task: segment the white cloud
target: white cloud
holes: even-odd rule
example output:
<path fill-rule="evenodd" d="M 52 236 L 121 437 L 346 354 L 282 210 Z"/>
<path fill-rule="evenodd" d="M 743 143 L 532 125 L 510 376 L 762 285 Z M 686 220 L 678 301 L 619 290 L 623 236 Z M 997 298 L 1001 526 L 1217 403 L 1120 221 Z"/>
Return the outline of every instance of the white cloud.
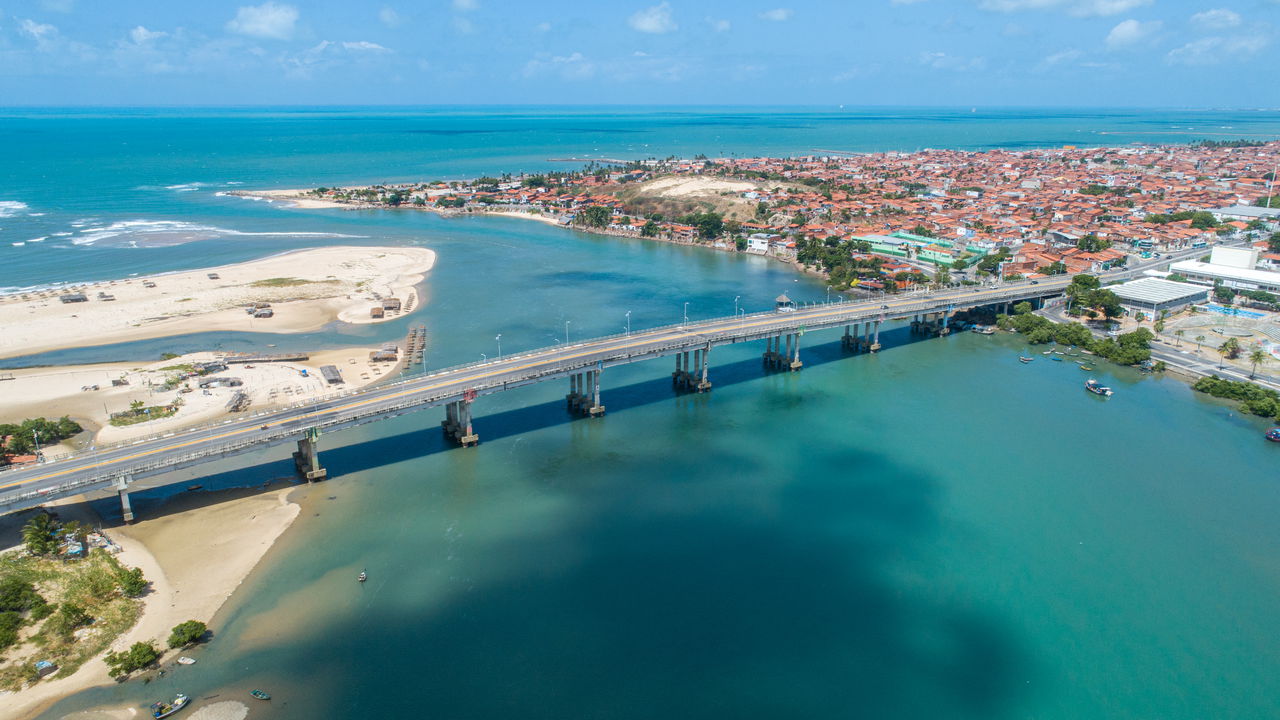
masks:
<path fill-rule="evenodd" d="M 161 38 L 166 37 L 168 33 L 160 31 L 152 31 L 142 26 L 138 26 L 129 32 L 129 35 L 134 44 L 142 45 Z"/>
<path fill-rule="evenodd" d="M 635 13 L 629 18 L 628 23 L 631 28 L 640 32 L 662 34 L 676 30 L 678 26 L 672 16 L 670 4 L 665 1 L 657 5 L 643 9 Z"/>
<path fill-rule="evenodd" d="M 344 49 L 359 52 L 388 53 L 392 51 L 391 50 L 376 43 L 365 41 L 344 41 L 341 44 Z"/>
<path fill-rule="evenodd" d="M 546 75 L 555 75 L 566 80 L 584 80 L 593 77 L 596 71 L 595 65 L 578 51 L 566 56 L 551 56 L 542 54 L 526 63 L 522 72 L 525 77 L 536 77 Z"/>
<path fill-rule="evenodd" d="M 455 10 L 465 12 L 473 11 L 479 8 L 479 4 L 478 0 L 453 0 L 453 6 Z"/>
<path fill-rule="evenodd" d="M 1078 59 L 1082 56 L 1082 52 L 1077 49 L 1067 49 L 1047 56 L 1040 61 L 1037 65 L 1037 69 L 1048 69 L 1060 65 L 1070 63 Z"/>
<path fill-rule="evenodd" d="M 759 17 L 765 20 L 777 22 L 785 21 L 791 18 L 793 14 L 792 10 L 788 8 L 777 8 L 760 13 Z"/>
<path fill-rule="evenodd" d="M 1106 46 L 1111 49 L 1119 49 L 1137 44 L 1155 34 L 1162 26 L 1162 21 L 1141 22 L 1134 19 L 1127 19 L 1114 26 L 1105 39 Z"/>
<path fill-rule="evenodd" d="M 1239 26 L 1242 20 L 1238 13 L 1224 8 L 1218 8 L 1197 13 L 1191 16 L 1191 22 L 1198 27 L 1215 30 L 1233 28 Z"/>
<path fill-rule="evenodd" d="M 985 58 L 979 57 L 966 58 L 935 51 L 935 52 L 922 52 L 919 57 L 919 63 L 937 70 L 946 70 L 960 72 L 979 70 L 985 68 L 986 64 Z"/>
<path fill-rule="evenodd" d="M 34 39 L 42 49 L 45 44 L 50 42 L 58 36 L 58 31 L 56 27 L 50 24 L 45 24 L 36 22 L 30 19 L 23 19 L 19 25 L 20 31 Z"/>
<path fill-rule="evenodd" d="M 730 30 L 732 26 L 730 21 L 726 19 L 716 19 L 708 17 L 706 19 L 707 24 L 716 32 L 726 32 Z"/>
<path fill-rule="evenodd" d="M 392 28 L 400 26 L 403 22 L 403 20 L 397 11 L 393 8 L 389 6 L 383 6 L 379 12 L 378 16 L 380 21 L 386 26 Z"/>
<path fill-rule="evenodd" d="M 1246 35 L 1229 37 L 1215 36 L 1199 39 L 1169 52 L 1166 56 L 1166 61 L 1171 64 L 1190 65 L 1211 65 L 1229 61 L 1245 59 L 1258 53 L 1269 44 L 1269 39 L 1260 35 Z"/>
<path fill-rule="evenodd" d="M 1049 10 L 1064 9 L 1068 14 L 1079 17 L 1112 16 L 1140 7 L 1152 4 L 1154 0 L 981 0 L 979 7 L 986 10 L 1001 12 L 1014 12 L 1026 10 Z"/>
<path fill-rule="evenodd" d="M 257 6 L 243 6 L 238 9 L 236 17 L 226 24 L 226 29 L 235 33 L 253 37 L 273 39 L 289 39 L 292 35 L 300 12 L 293 6 L 269 1 Z"/>
<path fill-rule="evenodd" d="M 47 11 L 63 13 L 70 13 L 74 8 L 75 0 L 41 0 L 40 5 Z"/>

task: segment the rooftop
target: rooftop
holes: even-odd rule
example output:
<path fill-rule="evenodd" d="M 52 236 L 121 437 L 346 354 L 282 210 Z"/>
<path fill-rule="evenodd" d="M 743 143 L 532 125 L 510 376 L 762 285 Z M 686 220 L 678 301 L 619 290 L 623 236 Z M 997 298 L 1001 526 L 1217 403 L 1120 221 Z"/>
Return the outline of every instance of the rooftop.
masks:
<path fill-rule="evenodd" d="M 1280 285 L 1280 272 L 1246 269 L 1194 261 L 1182 261 L 1173 264 L 1170 269 L 1173 273 L 1192 273 L 1208 275 L 1220 278 L 1272 285 Z"/>
<path fill-rule="evenodd" d="M 1202 297 L 1210 290 L 1206 286 L 1166 280 L 1153 277 L 1146 277 L 1107 288 L 1123 300 L 1155 304 L 1167 303 L 1197 297 Z"/>

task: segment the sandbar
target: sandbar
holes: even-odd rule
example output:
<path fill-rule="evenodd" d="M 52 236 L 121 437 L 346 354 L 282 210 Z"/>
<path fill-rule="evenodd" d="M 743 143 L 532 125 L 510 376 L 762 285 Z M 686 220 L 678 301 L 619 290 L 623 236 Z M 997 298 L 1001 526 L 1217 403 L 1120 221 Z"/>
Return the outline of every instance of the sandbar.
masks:
<path fill-rule="evenodd" d="M 336 246 L 295 251 L 248 262 L 183 272 L 93 283 L 0 296 L 0 358 L 72 348 L 212 331 L 295 333 L 315 331 L 335 321 L 357 324 L 391 320 L 418 309 L 419 299 L 416 287 L 435 263 L 436 253 L 428 248 Z M 400 300 L 400 311 L 390 310 L 381 318 L 371 317 L 371 309 L 390 297 Z M 245 310 L 255 303 L 270 303 L 273 317 L 256 317 Z M 81 292 L 88 301 L 63 303 L 61 295 Z"/>

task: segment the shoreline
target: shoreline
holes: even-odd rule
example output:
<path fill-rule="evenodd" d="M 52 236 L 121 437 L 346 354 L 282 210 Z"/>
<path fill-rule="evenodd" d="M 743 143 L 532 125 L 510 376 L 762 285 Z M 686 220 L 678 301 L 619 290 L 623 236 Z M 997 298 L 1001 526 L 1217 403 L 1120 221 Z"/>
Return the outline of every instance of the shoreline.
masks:
<path fill-rule="evenodd" d="M 138 622 L 112 643 L 108 650 L 121 650 L 138 641 L 154 640 L 164 651 L 155 668 L 132 675 L 127 682 L 144 680 L 179 654 L 198 653 L 200 646 L 170 650 L 164 643 L 172 626 L 190 619 L 204 621 L 216 635 L 224 606 L 301 514 L 302 505 L 290 497 L 299 486 L 269 481 L 262 486 L 201 493 L 179 493 L 164 500 L 134 525 L 106 528 L 106 532 L 123 550 L 116 556 L 125 566 L 140 567 L 151 584 Z M 103 651 L 69 677 L 45 681 L 5 698 L 3 719 L 32 720 L 57 702 L 89 689 L 118 684 L 108 674 Z M 66 517 L 77 515 L 103 525 L 87 504 L 79 500 L 54 508 Z M 216 564 L 199 561 L 212 555 L 221 559 Z"/>
<path fill-rule="evenodd" d="M 77 347 L 112 344 L 214 331 L 262 332 L 292 334 L 316 331 L 334 322 L 361 324 L 392 321 L 421 307 L 420 285 L 437 260 L 435 251 L 420 247 L 329 246 L 281 253 L 242 263 L 0 295 L 0 322 L 7 328 L 0 340 L 0 358 L 18 357 Z M 394 298 L 399 306 L 380 317 L 371 316 L 370 308 Z M 245 311 L 256 303 L 269 305 L 270 316 L 259 317 Z M 62 302 L 61 295 L 80 293 L 80 302 Z"/>

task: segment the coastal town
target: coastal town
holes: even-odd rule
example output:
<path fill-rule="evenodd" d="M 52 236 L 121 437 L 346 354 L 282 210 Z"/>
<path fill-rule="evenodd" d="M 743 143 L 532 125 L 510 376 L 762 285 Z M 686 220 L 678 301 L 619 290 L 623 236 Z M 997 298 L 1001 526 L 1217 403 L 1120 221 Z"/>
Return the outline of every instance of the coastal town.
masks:
<path fill-rule="evenodd" d="M 1225 237 L 1248 237 L 1259 248 L 1262 269 L 1280 269 L 1280 241 L 1270 242 L 1280 203 L 1273 193 L 1280 143 L 1206 141 L 1187 145 L 975 151 L 937 150 L 868 154 L 832 153 L 790 158 L 708 158 L 652 160 L 586 167 L 583 171 L 479 178 L 469 181 L 388 184 L 346 188 L 234 193 L 297 202 L 303 207 L 420 208 L 452 215 L 487 213 L 518 215 L 622 236 L 651 238 L 778 257 L 825 274 L 836 289 L 903 290 L 922 283 L 950 282 L 954 273 L 997 274 L 1010 279 L 1079 272 L 1101 272 L 1136 259 L 1213 244 Z"/>

